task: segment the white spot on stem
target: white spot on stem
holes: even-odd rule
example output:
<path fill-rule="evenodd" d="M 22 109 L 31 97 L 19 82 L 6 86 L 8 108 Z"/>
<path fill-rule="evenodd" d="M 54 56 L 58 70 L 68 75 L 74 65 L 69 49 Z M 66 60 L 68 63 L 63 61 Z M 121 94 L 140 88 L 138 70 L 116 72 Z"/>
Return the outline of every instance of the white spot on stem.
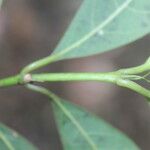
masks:
<path fill-rule="evenodd" d="M 27 83 L 31 82 L 32 81 L 32 77 L 31 74 L 26 74 L 24 77 L 24 82 Z"/>

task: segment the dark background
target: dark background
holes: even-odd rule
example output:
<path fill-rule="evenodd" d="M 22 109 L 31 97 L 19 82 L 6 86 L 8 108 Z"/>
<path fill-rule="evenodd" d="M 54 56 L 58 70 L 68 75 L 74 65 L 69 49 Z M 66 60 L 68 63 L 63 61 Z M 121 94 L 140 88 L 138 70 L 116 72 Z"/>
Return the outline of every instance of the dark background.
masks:
<path fill-rule="evenodd" d="M 80 4 L 81 0 L 18 0 L 6 0 L 3 8 L 0 13 L 0 78 L 18 73 L 22 67 L 35 60 L 48 55 L 51 53 L 59 41 L 78 8 Z M 93 82 L 87 83 L 59 83 L 47 84 L 47 86 L 60 96 L 84 107 L 100 116 L 127 134 L 140 146 L 142 150 L 150 150 L 150 109 L 143 97 L 131 91 L 109 84 L 104 84 Z M 16 130 L 27 138 L 42 150 L 62 150 L 59 137 L 56 128 L 50 104 L 47 98 L 41 95 L 32 92 L 22 87 L 18 86 L 0 90 L 0 121 L 6 124 Z M 55 63 L 41 70 L 42 71 L 56 72 L 69 71 L 111 71 L 121 68 L 134 66 L 143 63 L 150 54 L 150 37 L 148 36 L 127 46 L 117 50 L 103 54 L 86 58 L 80 59 L 69 60 Z"/>

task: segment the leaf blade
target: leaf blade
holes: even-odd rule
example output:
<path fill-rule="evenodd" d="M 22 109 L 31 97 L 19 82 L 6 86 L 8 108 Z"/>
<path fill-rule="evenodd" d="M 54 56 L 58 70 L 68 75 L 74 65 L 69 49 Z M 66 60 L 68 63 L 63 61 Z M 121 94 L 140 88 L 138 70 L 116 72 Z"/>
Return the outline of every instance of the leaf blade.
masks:
<path fill-rule="evenodd" d="M 19 135 L 14 131 L 0 123 L 0 149 L 3 150 L 37 150 L 34 146 L 25 139 Z"/>
<path fill-rule="evenodd" d="M 89 150 L 107 150 L 111 148 L 111 150 L 120 150 L 120 149 L 124 150 L 128 149 L 129 150 L 139 150 L 139 148 L 128 138 L 122 133 L 116 129 L 109 125 L 104 121 L 101 119 L 96 117 L 92 114 L 91 114 L 72 104 L 66 101 L 61 100 L 61 101 L 63 105 L 72 115 L 88 135 L 92 141 L 95 145 L 95 149 L 90 147 L 90 144 L 83 138 L 85 137 L 81 135 L 81 133 L 77 131 L 77 129 L 73 123 L 70 123 L 70 121 L 67 117 L 58 106 L 54 104 L 53 107 L 57 124 L 59 129 L 62 141 L 64 146 L 64 150 L 76 150 L 76 149 L 80 150 L 84 149 Z"/>
<path fill-rule="evenodd" d="M 58 46 L 54 51 L 53 55 L 58 55 L 58 59 L 64 59 L 81 57 L 88 56 L 99 53 L 105 52 L 123 45 L 127 44 L 140 38 L 149 33 L 150 29 L 150 22 L 148 22 L 148 17 L 149 12 L 136 15 L 138 10 L 128 7 L 128 5 L 135 5 L 135 8 L 140 4 L 143 3 L 143 9 L 146 5 L 150 6 L 150 2 L 146 0 L 140 1 L 141 0 L 136 1 L 136 5 L 133 0 L 126 0 L 124 3 L 122 0 L 108 1 L 93 0 L 93 1 L 89 0 L 85 0 L 67 32 Z M 93 8 L 94 10 L 95 13 L 93 13 Z M 88 16 L 92 16 L 91 18 Z"/>

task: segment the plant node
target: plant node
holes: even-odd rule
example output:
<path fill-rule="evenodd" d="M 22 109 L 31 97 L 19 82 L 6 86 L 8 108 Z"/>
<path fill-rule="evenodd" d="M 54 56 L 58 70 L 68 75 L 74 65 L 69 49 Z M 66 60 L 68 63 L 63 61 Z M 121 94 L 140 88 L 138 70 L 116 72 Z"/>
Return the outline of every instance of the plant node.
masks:
<path fill-rule="evenodd" d="M 23 79 L 24 84 L 25 83 L 29 83 L 32 82 L 32 78 L 31 74 L 26 74 Z"/>

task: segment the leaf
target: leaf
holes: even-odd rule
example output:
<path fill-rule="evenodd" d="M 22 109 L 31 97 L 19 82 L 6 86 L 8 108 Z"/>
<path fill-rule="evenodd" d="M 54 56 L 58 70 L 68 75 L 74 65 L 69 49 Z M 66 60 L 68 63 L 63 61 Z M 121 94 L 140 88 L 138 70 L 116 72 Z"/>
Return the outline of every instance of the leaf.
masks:
<path fill-rule="evenodd" d="M 16 132 L 1 124 L 0 125 L 0 150 L 38 150 L 35 147 L 22 137 L 16 133 Z"/>
<path fill-rule="evenodd" d="M 129 43 L 134 41 L 142 37 L 150 32 L 150 0 L 84 0 L 82 5 L 69 28 L 58 46 L 52 54 L 58 56 L 55 58 L 60 59 L 75 58 L 79 57 L 88 56 L 99 53 L 105 52 Z"/>
<path fill-rule="evenodd" d="M 30 84 L 26 85 L 29 89 L 34 91 L 45 95 L 52 99 L 53 109 L 60 133 L 64 148 L 64 150 L 110 150 L 108 149 L 115 150 L 139 150 L 139 148 L 128 138 L 122 133 L 101 119 L 96 117 L 88 112 L 87 112 L 80 108 L 66 101 L 64 101 L 56 95 L 47 89 L 43 87 Z"/>
<path fill-rule="evenodd" d="M 115 150 L 139 150 L 139 148 L 125 135 L 116 129 L 114 128 L 103 120 L 97 117 L 70 103 L 66 101 L 60 100 L 59 105 L 55 103 L 53 105 L 55 116 L 57 122 L 61 137 L 64 148 L 64 150 Z M 57 96 L 57 100 L 58 102 L 58 98 Z"/>

